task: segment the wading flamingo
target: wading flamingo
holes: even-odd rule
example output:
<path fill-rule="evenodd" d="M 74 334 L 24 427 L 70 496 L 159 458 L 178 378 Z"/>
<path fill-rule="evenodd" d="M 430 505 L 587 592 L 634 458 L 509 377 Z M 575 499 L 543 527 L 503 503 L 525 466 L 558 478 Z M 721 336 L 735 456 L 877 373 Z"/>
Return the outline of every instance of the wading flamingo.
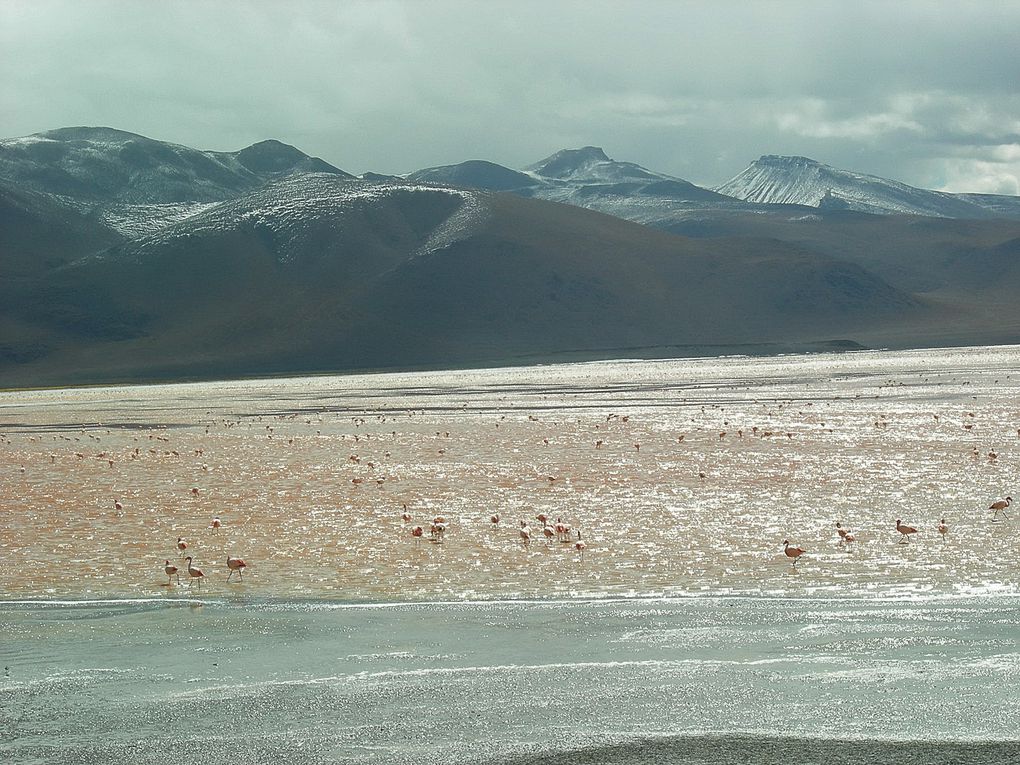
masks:
<path fill-rule="evenodd" d="M 997 520 L 998 513 L 1002 513 L 1003 518 L 1007 518 L 1005 511 L 1011 504 L 1012 498 L 1008 496 L 1005 500 L 1000 500 L 993 503 L 988 507 L 994 511 L 992 521 Z"/>
<path fill-rule="evenodd" d="M 229 582 L 234 572 L 238 572 L 239 580 L 243 581 L 242 571 L 246 566 L 246 562 L 240 558 L 228 557 L 226 562 L 229 572 L 227 581 Z"/>
<path fill-rule="evenodd" d="M 180 581 L 179 578 L 178 567 L 171 564 L 169 560 L 165 560 L 164 570 L 168 578 L 168 586 L 171 586 L 173 577 L 176 577 L 178 585 Z"/>
<path fill-rule="evenodd" d="M 917 533 L 917 529 L 913 527 L 902 524 L 902 520 L 898 519 L 896 521 L 896 530 L 902 535 L 899 543 L 909 543 L 909 535 Z"/>
<path fill-rule="evenodd" d="M 201 587 L 201 581 L 204 576 L 204 574 L 202 570 L 193 566 L 192 564 L 193 560 L 192 556 L 188 556 L 184 559 L 187 561 L 187 568 L 190 579 L 189 582 L 189 588 L 196 579 Z"/>
<path fill-rule="evenodd" d="M 581 535 L 581 531 L 579 530 L 575 533 L 577 533 L 577 539 L 574 545 L 575 550 L 580 554 L 580 558 L 583 562 L 584 553 L 587 547 L 586 543 L 582 540 Z"/>
<path fill-rule="evenodd" d="M 784 551 L 786 556 L 792 559 L 793 566 L 796 566 L 798 559 L 807 551 L 798 547 L 793 547 L 790 545 L 789 540 L 784 540 Z"/>

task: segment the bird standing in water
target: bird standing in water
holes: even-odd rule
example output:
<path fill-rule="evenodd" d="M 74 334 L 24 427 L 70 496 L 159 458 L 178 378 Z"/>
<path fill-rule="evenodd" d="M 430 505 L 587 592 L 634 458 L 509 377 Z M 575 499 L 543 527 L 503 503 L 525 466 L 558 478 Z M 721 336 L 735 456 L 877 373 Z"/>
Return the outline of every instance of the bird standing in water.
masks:
<path fill-rule="evenodd" d="M 587 546 L 585 542 L 581 539 L 581 531 L 577 529 L 577 539 L 574 545 L 575 550 L 580 554 L 580 559 L 583 561 L 585 551 Z"/>
<path fill-rule="evenodd" d="M 900 519 L 896 519 L 896 530 L 902 535 L 899 543 L 909 543 L 909 535 L 917 533 L 917 529 L 910 526 L 904 525 Z"/>
<path fill-rule="evenodd" d="M 792 559 L 793 566 L 795 567 L 799 558 L 807 551 L 798 547 L 792 547 L 789 542 L 789 540 L 784 540 L 784 551 L 786 556 Z"/>
<path fill-rule="evenodd" d="M 992 519 L 993 521 L 997 520 L 997 516 L 1001 513 L 1004 519 L 1006 518 L 1005 509 L 1009 507 L 1012 501 L 1012 497 L 1008 496 L 1004 500 L 1000 500 L 993 503 L 988 508 L 994 510 Z"/>
<path fill-rule="evenodd" d="M 189 587 L 192 581 L 193 582 L 197 580 L 201 587 L 201 581 L 204 576 L 204 574 L 202 570 L 193 566 L 193 560 L 192 556 L 188 556 L 184 559 L 187 561 L 187 568 L 190 579 L 189 582 Z"/>
<path fill-rule="evenodd" d="M 228 575 L 228 580 L 229 582 L 234 572 L 237 572 L 240 580 L 243 581 L 242 571 L 247 566 L 244 560 L 240 558 L 228 557 L 226 561 L 226 564 L 230 572 Z"/>
<path fill-rule="evenodd" d="M 176 576 L 178 585 L 179 583 L 179 578 L 178 567 L 171 564 L 169 560 L 165 560 L 164 570 L 168 578 L 168 586 L 171 586 L 173 578 Z"/>

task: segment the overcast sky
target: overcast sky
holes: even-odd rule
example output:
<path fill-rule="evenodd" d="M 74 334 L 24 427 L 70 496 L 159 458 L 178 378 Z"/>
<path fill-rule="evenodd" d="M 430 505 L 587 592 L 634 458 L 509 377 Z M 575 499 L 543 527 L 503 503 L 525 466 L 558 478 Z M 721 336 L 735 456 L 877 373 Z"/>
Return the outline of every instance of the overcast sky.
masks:
<path fill-rule="evenodd" d="M 1020 0 L 743 1 L 455 0 L 334 1 L 178 0 L 0 0 L 0 137 L 13 137 L 70 125 L 106 125 L 201 149 L 234 150 L 266 138 L 277 138 L 348 171 L 396 173 L 479 158 L 519 169 L 563 148 L 598 144 L 610 155 L 707 186 L 720 185 L 762 154 L 801 154 L 847 170 L 876 174 L 926 188 L 1018 194 L 1020 181 Z"/>

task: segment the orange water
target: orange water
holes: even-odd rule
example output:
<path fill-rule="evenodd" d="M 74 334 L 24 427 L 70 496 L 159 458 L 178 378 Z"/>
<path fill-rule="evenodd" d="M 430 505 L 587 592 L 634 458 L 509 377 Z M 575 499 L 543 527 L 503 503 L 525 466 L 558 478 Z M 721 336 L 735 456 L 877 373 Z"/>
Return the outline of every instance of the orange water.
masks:
<path fill-rule="evenodd" d="M 489 370 L 0 393 L 0 598 L 130 596 L 187 593 L 189 577 L 174 542 L 182 536 L 205 576 L 195 593 L 366 600 L 544 597 L 634 593 L 915 594 L 1020 591 L 1020 519 L 993 521 L 989 503 L 1020 491 L 1020 347 L 933 351 L 585 364 Z M 580 530 L 587 545 L 583 560 L 572 544 L 544 541 L 540 512 Z M 226 556 L 247 560 L 243 582 L 227 582 Z M 429 542 L 429 522 L 442 513 L 449 526 L 442 543 Z M 794 569 L 782 551 L 786 538 L 809 551 Z M 858 540 L 849 548 L 838 543 L 835 521 L 851 526 Z M 908 544 L 898 544 L 897 517 L 920 530 Z M 169 586 L 162 567 L 167 559 L 181 567 L 182 583 Z M 519 520 L 530 523 L 533 540 L 526 548 L 519 539 Z M 415 544 L 409 529 L 424 525 L 425 540 Z M 950 525 L 945 541 L 935 530 L 941 517 Z M 400 519 L 404 503 L 413 517 L 408 525 Z"/>

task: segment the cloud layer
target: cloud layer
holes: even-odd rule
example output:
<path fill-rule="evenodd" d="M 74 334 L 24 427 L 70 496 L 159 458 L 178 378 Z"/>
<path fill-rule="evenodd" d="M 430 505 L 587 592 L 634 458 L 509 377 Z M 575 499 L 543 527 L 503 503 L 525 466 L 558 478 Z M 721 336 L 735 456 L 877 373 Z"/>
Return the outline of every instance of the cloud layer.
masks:
<path fill-rule="evenodd" d="M 843 168 L 890 177 L 927 188 L 1017 194 L 1020 171 L 1020 61 L 1015 37 L 1020 25 L 1020 4 L 1012 2 L 710 2 L 462 0 L 280 3 L 184 0 L 158 4 L 121 0 L 5 0 L 0 5 L 0 136 L 15 136 L 68 125 L 107 125 L 201 148 L 231 150 L 273 136 L 350 171 L 400 172 L 479 157 L 520 168 L 564 147 L 599 144 L 611 155 L 710 186 L 724 182 L 762 153 L 805 155 Z"/>

